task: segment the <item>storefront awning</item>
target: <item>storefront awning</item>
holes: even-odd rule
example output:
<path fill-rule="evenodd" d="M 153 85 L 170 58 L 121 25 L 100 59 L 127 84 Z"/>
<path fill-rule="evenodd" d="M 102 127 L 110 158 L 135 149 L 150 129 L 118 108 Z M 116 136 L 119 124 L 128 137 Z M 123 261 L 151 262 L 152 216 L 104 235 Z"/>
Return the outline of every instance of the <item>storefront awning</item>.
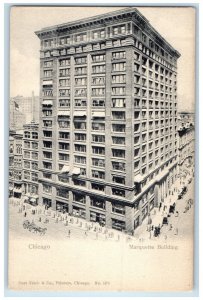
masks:
<path fill-rule="evenodd" d="M 62 173 L 68 173 L 70 171 L 70 167 L 65 165 L 64 165 L 61 171 L 59 172 Z"/>
<path fill-rule="evenodd" d="M 22 189 L 18 189 L 14 188 L 13 191 L 17 193 L 21 193 L 22 191 Z"/>
<path fill-rule="evenodd" d="M 31 197 L 29 201 L 33 203 L 35 203 L 37 200 L 38 199 L 32 198 Z"/>
<path fill-rule="evenodd" d="M 105 112 L 95 111 L 96 112 L 92 112 L 92 116 L 93 118 L 100 117 L 104 118 L 105 116 Z"/>
<path fill-rule="evenodd" d="M 70 111 L 59 111 L 58 113 L 58 117 L 63 116 L 70 116 Z"/>
<path fill-rule="evenodd" d="M 76 167 L 75 167 L 72 172 L 73 175 L 80 175 L 80 168 Z"/>
<path fill-rule="evenodd" d="M 32 198 L 36 198 L 35 199 L 39 197 L 38 195 L 32 195 Z"/>
<path fill-rule="evenodd" d="M 48 107 L 48 105 L 52 106 L 53 105 L 53 101 L 51 100 L 44 100 L 42 103 L 42 105 L 47 105 Z"/>
<path fill-rule="evenodd" d="M 140 183 L 144 180 L 143 176 L 142 176 L 139 174 L 135 176 L 134 179 L 135 184 L 136 183 Z"/>
<path fill-rule="evenodd" d="M 53 85 L 53 80 L 44 80 L 43 82 L 43 86 L 49 85 Z"/>
<path fill-rule="evenodd" d="M 168 169 L 161 172 L 161 173 L 157 175 L 156 180 L 158 182 L 169 174 L 169 170 Z"/>
<path fill-rule="evenodd" d="M 86 111 L 75 111 L 74 113 L 74 117 L 82 117 L 86 116 L 87 112 L 86 114 Z"/>

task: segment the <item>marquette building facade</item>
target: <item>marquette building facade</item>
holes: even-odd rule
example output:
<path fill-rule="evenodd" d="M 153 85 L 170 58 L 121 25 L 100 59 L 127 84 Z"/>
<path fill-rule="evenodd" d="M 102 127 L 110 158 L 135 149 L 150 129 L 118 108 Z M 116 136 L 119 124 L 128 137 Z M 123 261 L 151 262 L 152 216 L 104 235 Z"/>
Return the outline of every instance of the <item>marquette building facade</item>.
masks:
<path fill-rule="evenodd" d="M 78 21 L 45 28 L 36 32 L 41 42 L 40 59 L 40 110 L 39 133 L 39 202 L 60 211 L 66 211 L 73 215 L 116 229 L 132 233 L 168 193 L 169 188 L 176 178 L 178 158 L 177 144 L 177 60 L 180 55 L 150 24 L 146 18 L 134 7 Z"/>

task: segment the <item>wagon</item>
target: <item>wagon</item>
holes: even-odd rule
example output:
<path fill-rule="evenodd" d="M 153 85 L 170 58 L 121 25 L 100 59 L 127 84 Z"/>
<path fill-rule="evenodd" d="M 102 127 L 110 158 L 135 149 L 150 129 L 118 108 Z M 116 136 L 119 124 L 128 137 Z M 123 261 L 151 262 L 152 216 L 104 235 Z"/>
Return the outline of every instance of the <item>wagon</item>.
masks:
<path fill-rule="evenodd" d="M 26 219 L 23 223 L 23 227 L 24 229 L 28 229 L 31 223 L 27 220 Z"/>

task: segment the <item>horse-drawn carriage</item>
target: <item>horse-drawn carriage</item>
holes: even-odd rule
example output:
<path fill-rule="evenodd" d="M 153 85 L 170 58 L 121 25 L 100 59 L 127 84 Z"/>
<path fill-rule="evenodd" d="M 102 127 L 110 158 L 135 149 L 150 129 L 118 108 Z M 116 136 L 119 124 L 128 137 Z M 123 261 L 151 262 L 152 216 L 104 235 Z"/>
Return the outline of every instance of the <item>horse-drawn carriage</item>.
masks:
<path fill-rule="evenodd" d="M 24 229 L 28 229 L 31 233 L 31 231 L 35 233 L 41 233 L 39 234 L 44 235 L 46 232 L 47 228 L 42 228 L 36 225 L 33 221 L 31 222 L 27 220 L 23 222 L 23 227 Z"/>

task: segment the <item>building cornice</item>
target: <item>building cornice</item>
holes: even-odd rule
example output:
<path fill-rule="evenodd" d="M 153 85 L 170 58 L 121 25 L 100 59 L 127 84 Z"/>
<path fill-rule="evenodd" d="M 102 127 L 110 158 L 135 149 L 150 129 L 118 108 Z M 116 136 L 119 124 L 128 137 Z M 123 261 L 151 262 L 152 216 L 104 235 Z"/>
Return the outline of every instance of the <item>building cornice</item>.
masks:
<path fill-rule="evenodd" d="M 143 15 L 135 8 L 128 8 L 113 12 L 92 17 L 72 22 L 65 23 L 58 25 L 43 28 L 35 33 L 41 40 L 43 39 L 65 35 L 67 35 L 78 32 L 84 30 L 104 27 L 118 23 L 122 21 L 132 21 L 137 25 L 145 32 L 150 36 L 151 36 L 156 43 L 170 52 L 179 59 L 180 53 L 171 46 L 155 29 Z"/>

